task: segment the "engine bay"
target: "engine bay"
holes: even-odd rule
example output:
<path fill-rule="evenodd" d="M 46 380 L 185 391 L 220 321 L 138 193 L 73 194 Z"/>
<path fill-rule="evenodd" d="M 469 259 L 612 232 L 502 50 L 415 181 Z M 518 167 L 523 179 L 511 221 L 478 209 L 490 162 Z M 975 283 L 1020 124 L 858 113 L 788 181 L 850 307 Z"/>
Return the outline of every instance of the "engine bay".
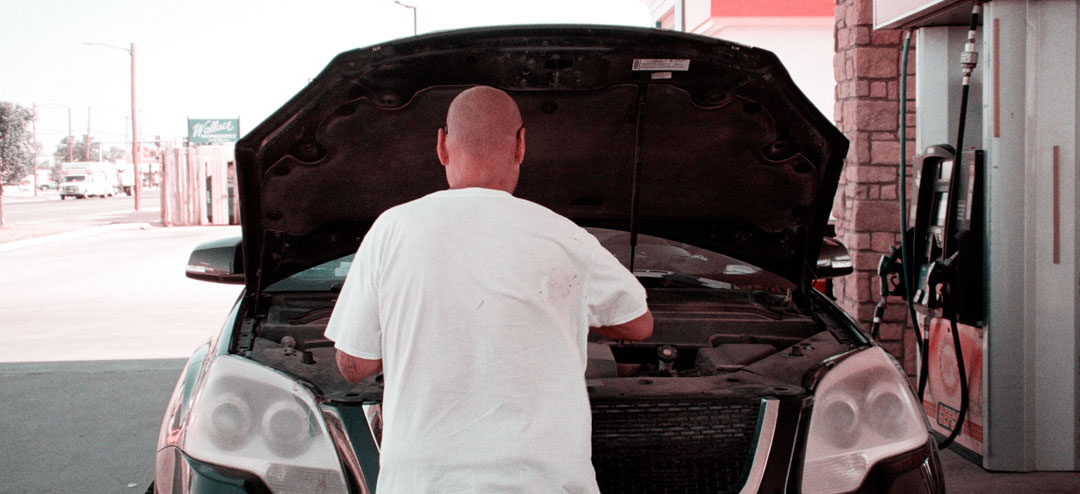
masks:
<path fill-rule="evenodd" d="M 613 341 L 594 334 L 589 334 L 586 378 L 591 395 L 700 393 L 710 391 L 741 389 L 747 393 L 801 393 L 801 382 L 790 382 L 795 366 L 810 369 L 826 358 L 847 348 L 813 318 L 801 313 L 790 300 L 779 295 L 760 292 L 698 288 L 648 288 L 649 305 L 654 317 L 654 333 L 648 341 L 636 342 Z M 248 357 L 310 384 L 329 401 L 379 401 L 382 393 L 381 374 L 356 383 L 345 380 L 337 370 L 334 343 L 323 335 L 337 296 L 332 293 L 271 293 L 265 318 L 257 325 Z"/>

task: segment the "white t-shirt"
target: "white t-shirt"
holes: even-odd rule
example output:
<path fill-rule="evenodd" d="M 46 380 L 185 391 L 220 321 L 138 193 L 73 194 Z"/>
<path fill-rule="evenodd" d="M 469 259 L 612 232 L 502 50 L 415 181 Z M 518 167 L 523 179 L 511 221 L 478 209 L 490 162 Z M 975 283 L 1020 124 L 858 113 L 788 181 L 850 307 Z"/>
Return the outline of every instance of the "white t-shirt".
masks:
<path fill-rule="evenodd" d="M 385 211 L 373 225 L 357 252 L 325 333 L 338 349 L 355 357 L 384 360 L 383 437 L 378 493 L 598 493 L 591 461 L 591 417 L 585 382 L 587 327 L 621 324 L 643 315 L 647 310 L 644 287 L 592 235 L 565 218 L 541 206 L 497 190 L 474 188 L 441 191 Z"/>

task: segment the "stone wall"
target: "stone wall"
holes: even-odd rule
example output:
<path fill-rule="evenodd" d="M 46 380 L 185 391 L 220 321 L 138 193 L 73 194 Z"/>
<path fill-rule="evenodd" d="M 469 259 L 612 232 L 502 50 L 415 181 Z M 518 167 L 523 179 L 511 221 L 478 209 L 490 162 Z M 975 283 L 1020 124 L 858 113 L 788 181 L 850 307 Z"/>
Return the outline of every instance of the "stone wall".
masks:
<path fill-rule="evenodd" d="M 899 128 L 899 79 L 903 32 L 899 30 L 873 30 L 872 0 L 837 0 L 834 69 L 836 84 L 835 120 L 851 144 L 833 208 L 838 235 L 851 251 L 855 273 L 837 281 L 835 293 L 840 304 L 868 329 L 879 297 L 879 280 L 875 272 L 881 256 L 899 241 L 900 220 L 897 178 L 900 155 Z M 900 360 L 909 374 L 915 374 L 915 340 L 907 322 L 907 308 L 897 296 L 887 307 L 880 331 L 881 344 Z M 914 152 L 914 65 L 915 51 L 913 46 L 909 53 L 906 103 L 907 107 L 908 144 L 907 153 L 909 165 Z M 908 178 L 909 198 L 911 182 Z"/>

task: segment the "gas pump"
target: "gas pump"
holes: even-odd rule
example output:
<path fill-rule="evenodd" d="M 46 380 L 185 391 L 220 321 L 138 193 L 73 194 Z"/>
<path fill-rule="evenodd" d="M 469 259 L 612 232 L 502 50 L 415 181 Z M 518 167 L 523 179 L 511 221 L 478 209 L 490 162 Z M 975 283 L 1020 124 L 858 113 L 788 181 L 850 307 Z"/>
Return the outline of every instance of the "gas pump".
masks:
<path fill-rule="evenodd" d="M 915 281 L 912 302 L 925 330 L 922 353 L 919 394 L 934 431 L 945 437 L 939 445 L 945 447 L 958 438 L 971 452 L 982 451 L 976 444 L 982 440 L 977 421 L 970 420 L 971 402 L 982 403 L 977 386 L 972 386 L 974 376 L 981 378 L 981 349 L 976 342 L 980 341 L 984 323 L 983 282 L 984 172 L 982 151 L 970 149 L 956 157 L 950 145 L 929 146 L 915 161 L 917 189 L 913 215 L 914 225 L 911 231 L 912 249 L 907 263 L 910 275 Z"/>
<path fill-rule="evenodd" d="M 921 357 L 918 393 L 933 428 L 941 437 L 939 447 L 946 447 L 957 439 L 974 454 L 981 450 L 975 443 L 981 442 L 981 426 L 968 418 L 972 401 L 980 402 L 978 385 L 972 386 L 974 379 L 981 379 L 981 360 L 979 344 L 985 318 L 983 279 L 984 177 L 983 154 L 981 150 L 969 149 L 957 160 L 951 145 L 934 145 L 914 159 L 916 191 L 911 215 L 915 225 L 904 233 L 910 246 L 907 259 L 901 259 L 900 248 L 894 247 L 892 253 L 883 257 L 879 265 L 882 295 L 879 311 L 883 309 L 886 296 L 893 295 L 906 298 L 900 278 L 906 268 L 913 292 L 910 301 L 915 327 L 924 329 L 918 336 Z"/>
<path fill-rule="evenodd" d="M 970 149 L 963 153 L 957 164 L 952 147 L 948 145 L 935 145 L 927 148 L 923 154 L 915 158 L 917 190 L 912 217 L 916 220 L 912 231 L 913 245 L 909 276 L 916 280 L 913 301 L 919 308 L 947 310 L 955 313 L 957 322 L 974 326 L 982 326 L 984 320 L 983 287 L 984 168 L 982 150 Z M 940 292 L 944 287 L 949 293 Z"/>
<path fill-rule="evenodd" d="M 1041 2 L 1034 0 L 873 0 L 875 30 L 901 29 L 918 49 L 914 62 L 915 126 L 911 128 L 900 97 L 900 143 L 914 133 L 918 159 L 905 159 L 906 145 L 900 145 L 901 161 L 915 170 L 901 169 L 897 188 L 903 211 L 901 245 L 880 262 L 882 297 L 905 297 L 914 332 L 924 408 L 932 428 L 943 440 L 957 432 L 949 449 L 989 471 L 1080 471 L 1080 286 L 1080 175 L 1076 175 L 1080 118 L 1075 110 L 1080 81 L 1074 76 L 1080 66 L 1080 8 L 1076 2 Z M 899 95 L 906 95 L 908 60 L 900 62 Z M 971 25 L 972 7 L 979 3 L 986 21 Z M 963 115 L 970 123 L 968 132 L 956 132 Z M 974 71 L 976 42 L 984 56 Z M 965 99 L 970 73 L 971 111 Z"/>
<path fill-rule="evenodd" d="M 969 420 L 972 397 L 972 376 L 981 379 L 981 374 L 968 371 L 981 368 L 981 362 L 973 361 L 972 356 L 982 354 L 978 344 L 985 319 L 983 280 L 984 248 L 984 156 L 981 150 L 962 148 L 970 77 L 976 64 L 975 38 L 980 8 L 976 4 L 961 63 L 964 74 L 957 142 L 960 154 L 949 144 L 930 145 L 914 161 L 915 200 L 910 215 L 914 220 L 913 227 L 907 228 L 907 215 L 904 219 L 903 243 L 881 259 L 878 271 L 881 283 L 881 301 L 876 309 L 872 331 L 875 337 L 887 295 L 897 295 L 907 300 L 920 351 L 920 365 L 918 394 L 933 430 L 939 437 L 939 447 L 946 448 L 955 441 L 975 456 L 981 455 L 981 425 Z M 976 388 L 975 401 L 981 407 L 981 392 Z"/>

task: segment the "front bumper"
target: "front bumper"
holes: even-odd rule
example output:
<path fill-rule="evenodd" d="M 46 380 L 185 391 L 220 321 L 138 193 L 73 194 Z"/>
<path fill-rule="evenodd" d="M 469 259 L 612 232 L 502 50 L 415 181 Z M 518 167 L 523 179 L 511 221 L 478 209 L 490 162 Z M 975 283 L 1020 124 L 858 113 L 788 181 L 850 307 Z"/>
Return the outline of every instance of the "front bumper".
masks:
<path fill-rule="evenodd" d="M 269 494 L 270 490 L 255 476 L 246 472 L 200 462 L 189 457 L 175 447 L 167 447 L 157 453 L 157 476 L 155 486 L 155 494 Z M 942 468 L 933 442 L 928 442 L 924 447 L 906 454 L 882 462 L 873 468 L 867 479 L 857 492 L 861 494 L 879 493 L 900 494 L 914 493 L 941 494 L 945 492 Z M 778 478 L 764 479 L 751 474 L 751 483 L 759 483 L 756 490 L 749 485 L 745 486 L 742 492 L 785 492 L 783 474 Z"/>

